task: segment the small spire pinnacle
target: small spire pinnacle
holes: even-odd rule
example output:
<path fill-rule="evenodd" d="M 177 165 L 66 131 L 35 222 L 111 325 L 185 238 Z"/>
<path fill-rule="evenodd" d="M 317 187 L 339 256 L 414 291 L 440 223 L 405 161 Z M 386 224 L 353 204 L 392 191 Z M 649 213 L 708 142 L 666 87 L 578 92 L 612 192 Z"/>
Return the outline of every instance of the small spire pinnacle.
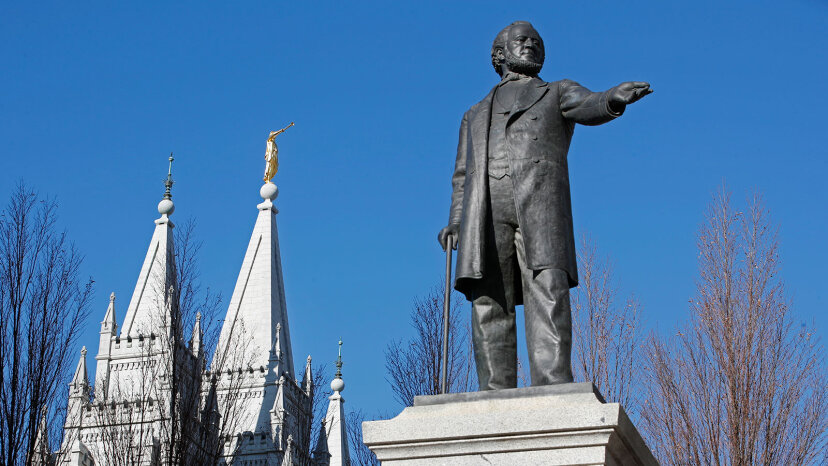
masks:
<path fill-rule="evenodd" d="M 303 377 L 303 384 L 306 392 L 310 397 L 313 390 L 312 357 L 308 355 L 305 370 Z"/>
<path fill-rule="evenodd" d="M 87 351 L 84 345 L 81 350 L 81 355 L 73 378 L 69 385 L 70 385 L 70 397 L 73 393 L 83 395 L 88 388 L 88 376 L 86 362 L 86 357 Z"/>
<path fill-rule="evenodd" d="M 171 167 L 174 160 L 173 154 L 171 151 L 169 159 L 169 165 L 168 174 L 167 178 L 164 183 L 166 190 L 165 189 L 164 199 L 171 200 L 171 189 L 174 183 L 171 174 Z"/>
<path fill-rule="evenodd" d="M 203 333 L 201 327 L 201 319 L 202 317 L 200 312 L 197 312 L 195 319 L 192 335 L 189 344 L 193 356 L 198 357 L 201 355 L 202 349 L 202 341 Z"/>
<path fill-rule="evenodd" d="M 104 334 L 114 335 L 117 326 L 115 316 L 115 302 L 116 296 L 114 292 L 110 296 L 110 300 L 103 320 L 101 323 L 101 333 Z"/>
<path fill-rule="evenodd" d="M 336 362 L 337 370 L 336 377 L 332 380 L 330 387 L 333 392 L 329 398 L 329 403 L 324 423 L 320 432 L 320 443 L 323 436 L 327 442 L 326 455 L 321 453 L 316 455 L 319 459 L 324 460 L 324 464 L 337 465 L 346 465 L 351 464 L 348 443 L 349 433 L 344 408 L 344 399 L 341 394 L 345 387 L 345 383 L 341 376 L 342 359 L 341 355 L 342 341 L 340 338 L 338 358 Z"/>

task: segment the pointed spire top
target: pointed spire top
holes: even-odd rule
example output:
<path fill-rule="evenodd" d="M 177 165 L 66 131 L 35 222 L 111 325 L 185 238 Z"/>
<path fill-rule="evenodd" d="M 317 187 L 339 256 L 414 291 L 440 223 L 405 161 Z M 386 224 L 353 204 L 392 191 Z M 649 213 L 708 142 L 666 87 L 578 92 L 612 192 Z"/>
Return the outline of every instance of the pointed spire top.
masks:
<path fill-rule="evenodd" d="M 313 389 L 313 382 L 312 363 L 312 359 L 310 355 L 307 358 L 305 370 L 303 378 L 303 383 L 306 393 L 310 394 Z"/>
<path fill-rule="evenodd" d="M 342 379 L 342 374 L 341 369 L 343 365 L 341 354 L 342 342 L 340 337 L 339 344 L 339 350 L 338 357 L 336 363 L 337 370 L 335 376 L 334 380 L 332 381 L 330 386 L 333 391 L 338 393 L 344 391 L 345 385 L 344 381 Z"/>
<path fill-rule="evenodd" d="M 191 353 L 196 357 L 200 357 L 202 350 L 202 344 L 203 332 L 201 328 L 201 313 L 197 312 L 193 329 L 192 336 L 190 341 L 190 345 Z"/>
<path fill-rule="evenodd" d="M 87 351 L 84 345 L 81 350 L 81 356 L 73 378 L 70 384 L 70 394 L 73 393 L 83 394 L 88 387 L 88 375 L 86 361 L 86 357 Z"/>
<path fill-rule="evenodd" d="M 326 419 L 322 418 L 321 424 L 316 446 L 312 452 L 313 458 L 318 464 L 329 464 L 331 455 L 328 450 L 328 444 L 326 425 Z"/>
<path fill-rule="evenodd" d="M 117 327 L 115 315 L 115 300 L 116 296 L 114 292 L 110 296 L 110 300 L 103 320 L 101 323 L 101 333 L 109 333 L 114 335 Z"/>

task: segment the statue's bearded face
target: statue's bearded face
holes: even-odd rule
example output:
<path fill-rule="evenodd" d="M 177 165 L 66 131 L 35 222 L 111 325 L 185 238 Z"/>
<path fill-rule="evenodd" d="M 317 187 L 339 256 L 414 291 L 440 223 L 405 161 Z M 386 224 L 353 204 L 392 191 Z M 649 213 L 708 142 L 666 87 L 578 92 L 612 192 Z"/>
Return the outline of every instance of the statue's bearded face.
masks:
<path fill-rule="evenodd" d="M 531 25 L 527 24 L 517 24 L 510 28 L 507 40 L 503 49 L 505 63 L 510 71 L 533 76 L 538 74 L 542 67 L 545 55 L 543 43 L 539 35 Z"/>

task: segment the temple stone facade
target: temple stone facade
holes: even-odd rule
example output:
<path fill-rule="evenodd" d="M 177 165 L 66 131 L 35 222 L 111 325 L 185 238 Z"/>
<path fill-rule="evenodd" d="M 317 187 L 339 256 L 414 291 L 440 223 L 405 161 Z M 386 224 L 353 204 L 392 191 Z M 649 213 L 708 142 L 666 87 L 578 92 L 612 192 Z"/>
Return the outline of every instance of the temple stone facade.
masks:
<path fill-rule="evenodd" d="M 159 216 L 122 325 L 117 324 L 115 294 L 111 295 L 101 326 L 94 387 L 89 382 L 85 347 L 70 385 L 62 449 L 47 461 L 63 465 L 112 465 L 213 464 L 306 466 L 350 464 L 341 394 L 344 384 L 338 371 L 327 415 L 316 430 L 312 426 L 314 390 L 310 356 L 300 379 L 295 377 L 276 220 L 277 210 L 273 204 L 279 190 L 271 182 L 263 185 L 255 224 L 212 358 L 207 358 L 200 314 L 193 316 L 177 288 L 180 283 L 175 258 L 172 215 L 174 208 L 170 191 L 172 180 L 168 175 L 166 192 L 158 207 Z M 313 434 L 318 431 L 316 445 L 312 448 Z"/>

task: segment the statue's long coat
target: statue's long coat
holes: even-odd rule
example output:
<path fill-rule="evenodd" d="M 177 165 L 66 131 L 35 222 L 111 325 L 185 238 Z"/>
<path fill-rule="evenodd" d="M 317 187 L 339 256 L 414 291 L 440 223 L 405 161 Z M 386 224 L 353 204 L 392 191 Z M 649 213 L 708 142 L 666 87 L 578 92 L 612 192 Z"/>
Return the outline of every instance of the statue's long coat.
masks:
<path fill-rule="evenodd" d="M 608 107 L 608 92 L 594 93 L 570 80 L 547 82 L 534 78 L 516 100 L 506 127 L 510 174 L 513 185 L 519 225 L 524 239 L 527 266 L 533 270 L 556 268 L 567 271 L 570 287 L 577 286 L 578 281 L 570 193 L 567 156 L 575 124 L 598 125 L 609 121 L 620 115 Z M 489 218 L 488 173 L 488 144 L 492 102 L 496 87 L 480 102 L 468 110 L 462 119 L 455 169 L 452 180 L 453 189 L 449 224 L 460 224 L 455 288 L 473 300 L 474 284 L 486 274 L 485 250 L 496 246 L 487 243 L 486 228 Z M 523 302 L 520 284 L 516 283 L 515 293 L 518 305 Z"/>

